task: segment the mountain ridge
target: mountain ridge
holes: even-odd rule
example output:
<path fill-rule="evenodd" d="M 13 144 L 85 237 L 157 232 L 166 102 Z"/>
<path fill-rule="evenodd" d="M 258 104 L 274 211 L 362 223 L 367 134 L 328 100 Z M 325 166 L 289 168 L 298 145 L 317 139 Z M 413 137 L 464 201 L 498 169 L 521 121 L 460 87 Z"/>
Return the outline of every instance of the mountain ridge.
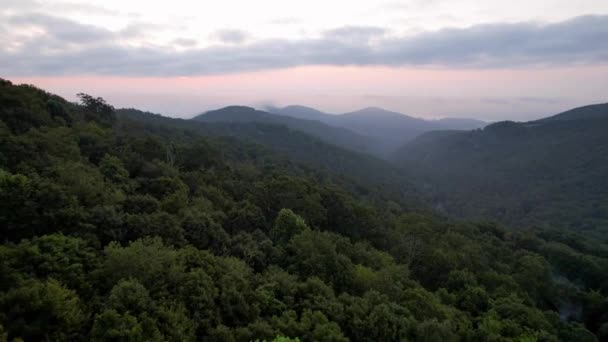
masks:
<path fill-rule="evenodd" d="M 402 197 L 405 192 L 416 197 L 413 187 L 395 166 L 386 161 L 371 155 L 330 144 L 310 134 L 281 125 L 251 121 L 237 122 L 228 122 L 224 121 L 210 122 L 166 117 L 159 114 L 146 112 L 131 108 L 117 110 L 117 115 L 121 118 L 140 123 L 145 131 L 164 135 L 167 127 L 177 128 L 184 131 L 185 136 L 197 135 L 234 138 L 250 144 L 255 143 L 304 164 L 321 169 L 327 170 L 358 182 L 374 184 L 397 197 Z"/>
<path fill-rule="evenodd" d="M 597 104 L 594 104 L 577 107 L 568 110 L 552 116 L 533 121 L 531 122 L 539 123 L 537 122 L 545 123 L 551 121 L 566 121 L 586 119 L 604 119 L 608 118 L 608 103 L 601 103 Z"/>
<path fill-rule="evenodd" d="M 426 184 L 432 190 L 427 194 L 434 205 L 439 205 L 450 214 L 466 218 L 482 219 L 491 217 L 507 224 L 528 225 L 551 224 L 579 230 L 590 230 L 602 235 L 602 223 L 608 215 L 605 199 L 608 195 L 608 184 L 605 180 L 608 166 L 608 104 L 578 107 L 543 119 L 526 122 L 503 121 L 491 124 L 483 128 L 469 131 L 446 131 L 428 132 L 405 144 L 392 156 L 391 160 L 412 172 L 418 184 Z M 564 217 L 563 211 L 580 213 Z"/>
<path fill-rule="evenodd" d="M 310 107 L 298 105 L 291 105 L 282 108 L 272 107 L 265 108 L 270 112 L 275 114 L 300 118 L 310 117 L 332 126 L 345 128 L 359 134 L 371 137 L 381 142 L 379 149 L 381 152 L 380 156 L 387 156 L 404 143 L 413 139 L 424 132 L 446 129 L 471 129 L 483 127 L 488 123 L 479 120 L 454 118 L 434 120 L 427 120 L 411 116 L 377 107 L 368 107 L 358 110 L 340 114 L 328 114 Z"/>
<path fill-rule="evenodd" d="M 372 138 L 349 130 L 341 127 L 331 126 L 317 120 L 309 120 L 296 118 L 288 116 L 270 113 L 245 106 L 230 106 L 206 112 L 196 116 L 191 120 L 202 122 L 256 122 L 269 124 L 280 125 L 312 135 L 328 143 L 354 151 L 372 154 L 377 154 L 376 146 L 378 143 Z"/>

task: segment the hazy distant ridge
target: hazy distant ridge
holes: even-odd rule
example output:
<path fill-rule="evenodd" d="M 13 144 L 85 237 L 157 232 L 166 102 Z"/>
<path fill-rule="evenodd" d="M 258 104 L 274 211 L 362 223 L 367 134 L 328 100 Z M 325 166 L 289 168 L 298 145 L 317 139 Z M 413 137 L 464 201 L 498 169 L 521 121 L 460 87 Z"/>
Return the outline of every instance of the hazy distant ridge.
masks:
<path fill-rule="evenodd" d="M 352 112 L 341 114 L 329 114 L 310 107 L 294 105 L 281 108 L 269 107 L 264 112 L 245 107 L 228 107 L 215 111 L 211 111 L 196 117 L 195 120 L 212 121 L 250 121 L 281 124 L 316 136 L 327 142 L 336 144 L 340 146 L 381 156 L 387 156 L 404 143 L 409 141 L 428 131 L 452 129 L 466 130 L 484 127 L 487 123 L 479 120 L 454 118 L 437 120 L 426 120 L 379 108 L 371 107 Z M 338 132 L 332 132 L 330 127 L 343 129 Z M 323 125 L 311 124 L 310 119 Z M 306 122 L 293 120 L 305 120 Z"/>

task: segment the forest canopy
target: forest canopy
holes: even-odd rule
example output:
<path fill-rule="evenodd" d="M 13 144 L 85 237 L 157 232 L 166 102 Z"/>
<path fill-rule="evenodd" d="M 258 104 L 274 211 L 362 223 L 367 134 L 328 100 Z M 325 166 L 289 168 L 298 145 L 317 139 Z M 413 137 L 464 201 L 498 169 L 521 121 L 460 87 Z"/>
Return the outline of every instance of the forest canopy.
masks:
<path fill-rule="evenodd" d="M 292 159 L 282 151 L 262 146 L 244 138 L 205 134 L 143 115 L 138 118 L 121 114 L 100 98 L 80 93 L 81 103 L 73 103 L 34 87 L 0 80 L 0 225 L 2 229 L 0 252 L 0 341 L 257 341 L 592 341 L 608 339 L 608 250 L 601 242 L 558 228 L 519 229 L 488 222 L 454 221 L 409 204 L 407 200 L 348 170 L 339 173 Z M 266 125 L 244 124 L 272 135 Z M 292 139 L 310 139 L 307 135 L 293 134 Z M 208 123 L 208 131 L 220 127 Z"/>

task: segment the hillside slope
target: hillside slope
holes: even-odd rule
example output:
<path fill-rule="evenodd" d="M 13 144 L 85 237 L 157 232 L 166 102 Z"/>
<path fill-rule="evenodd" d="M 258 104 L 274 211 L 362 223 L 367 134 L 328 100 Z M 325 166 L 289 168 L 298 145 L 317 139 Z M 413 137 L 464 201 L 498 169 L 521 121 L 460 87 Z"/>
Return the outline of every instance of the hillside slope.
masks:
<path fill-rule="evenodd" d="M 155 134 L 166 134 L 167 128 L 179 128 L 192 135 L 199 135 L 211 137 L 230 137 L 251 143 L 259 144 L 273 151 L 278 152 L 292 160 L 306 164 L 312 168 L 323 169 L 338 175 L 342 175 L 345 179 L 371 185 L 377 190 L 382 189 L 379 193 L 388 193 L 397 198 L 415 200 L 418 196 L 414 187 L 403 173 L 390 163 L 366 154 L 356 152 L 329 144 L 316 137 L 283 125 L 277 125 L 273 117 L 266 124 L 257 121 L 241 120 L 242 111 L 237 111 L 237 120 L 226 122 L 230 116 L 223 113 L 219 114 L 220 118 L 210 117 L 203 121 L 174 119 L 132 109 L 121 109 L 117 111 L 119 116 L 138 122 L 148 131 Z M 253 114 L 264 117 L 266 115 L 262 112 Z"/>
<path fill-rule="evenodd" d="M 608 104 L 596 104 L 580 107 L 575 108 L 553 116 L 536 121 L 536 123 L 545 123 L 551 121 L 568 121 L 577 120 L 600 119 L 606 119 L 608 116 Z"/>
<path fill-rule="evenodd" d="M 299 119 L 287 116 L 273 114 L 248 107 L 240 106 L 230 106 L 218 110 L 210 111 L 195 117 L 193 120 L 202 122 L 213 123 L 223 122 L 232 123 L 251 123 L 251 122 L 282 126 L 314 136 L 327 143 L 363 153 L 375 154 L 377 151 L 377 141 L 371 137 L 359 134 L 344 128 L 336 127 L 325 124 L 319 121 Z"/>
<path fill-rule="evenodd" d="M 601 231 L 608 236 L 608 140 L 608 106 L 600 105 L 575 109 L 546 119 L 523 123 L 503 122 L 492 124 L 483 129 L 466 132 L 434 132 L 425 134 L 406 145 L 394 154 L 394 160 L 418 175 L 418 182 L 423 185 L 432 193 L 434 205 L 460 217 L 490 218 L 513 224 L 540 225 L 558 225 L 577 229 Z"/>

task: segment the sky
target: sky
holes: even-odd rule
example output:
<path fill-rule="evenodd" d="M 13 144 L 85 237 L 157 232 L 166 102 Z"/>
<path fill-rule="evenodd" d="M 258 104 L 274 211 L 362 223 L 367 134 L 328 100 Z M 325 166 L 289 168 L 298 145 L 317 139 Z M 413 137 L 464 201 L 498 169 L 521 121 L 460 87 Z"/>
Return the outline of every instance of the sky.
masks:
<path fill-rule="evenodd" d="M 400 0 L 316 0 L 128 1 L 0 0 L 0 77 L 19 83 L 33 84 L 71 100 L 80 92 L 101 96 L 117 107 L 133 107 L 175 117 L 190 117 L 207 110 L 235 104 L 262 107 L 296 104 L 309 106 L 331 113 L 342 113 L 373 106 L 426 118 L 453 117 L 473 117 L 488 120 L 527 120 L 549 115 L 580 105 L 608 102 L 608 0 Z"/>

